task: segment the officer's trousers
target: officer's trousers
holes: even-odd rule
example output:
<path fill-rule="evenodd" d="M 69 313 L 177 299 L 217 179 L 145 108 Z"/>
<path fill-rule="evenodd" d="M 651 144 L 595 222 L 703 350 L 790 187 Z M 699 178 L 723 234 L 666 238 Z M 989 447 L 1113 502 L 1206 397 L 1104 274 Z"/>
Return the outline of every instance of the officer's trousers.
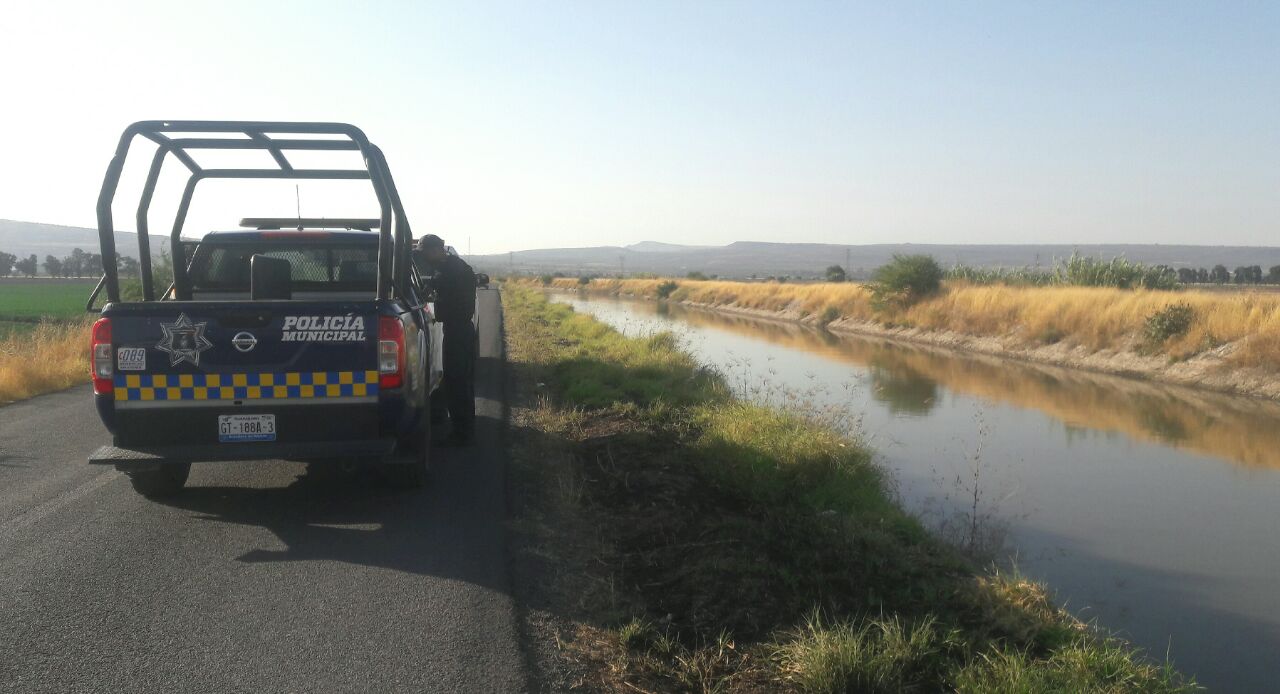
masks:
<path fill-rule="evenodd" d="M 452 424 L 453 435 L 470 436 L 474 433 L 474 380 L 476 345 L 475 329 L 472 322 L 449 322 L 443 325 L 443 380 L 444 394 Z"/>

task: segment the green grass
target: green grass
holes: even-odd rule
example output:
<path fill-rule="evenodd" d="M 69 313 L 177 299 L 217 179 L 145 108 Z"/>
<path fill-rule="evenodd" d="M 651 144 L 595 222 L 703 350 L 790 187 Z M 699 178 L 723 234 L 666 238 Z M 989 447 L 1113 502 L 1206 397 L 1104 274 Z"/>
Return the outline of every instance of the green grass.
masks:
<path fill-rule="evenodd" d="M 95 284 L 93 280 L 66 280 L 44 279 L 18 280 L 0 280 L 0 321 L 16 319 L 22 321 L 45 318 L 62 319 L 75 319 L 85 315 L 84 305 Z"/>
<path fill-rule="evenodd" d="M 977 285 L 1003 284 L 1014 286 L 1052 286 L 1112 287 L 1122 289 L 1148 289 L 1171 290 L 1180 288 L 1176 273 L 1168 267 L 1147 265 L 1116 257 L 1107 260 L 1073 253 L 1070 257 L 1057 263 L 1053 268 L 1046 270 L 1027 268 L 1008 269 L 1004 268 L 976 268 L 957 264 L 945 272 L 946 279 L 958 280 Z"/>
<path fill-rule="evenodd" d="M 1044 587 L 1020 578 L 982 571 L 930 536 L 892 501 L 885 478 L 866 448 L 812 419 L 736 401 L 720 375 L 702 368 L 667 334 L 631 339 L 530 289 L 508 286 L 503 290 L 509 359 L 517 380 L 517 440 L 512 487 L 520 490 L 518 555 L 536 557 L 539 576 L 551 576 L 551 611 L 570 616 L 573 638 L 557 645 L 557 657 L 571 661 L 588 689 L 720 691 L 1186 691 L 1194 688 L 1167 667 L 1149 662 L 1122 643 L 1090 629 L 1054 605 Z"/>
<path fill-rule="evenodd" d="M 815 614 L 779 648 L 778 657 L 783 668 L 790 673 L 803 690 L 814 692 L 899 692 L 916 688 L 939 679 L 938 669 L 946 667 L 946 651 L 960 646 L 954 633 L 944 634 L 930 618 L 910 626 L 898 618 L 870 619 L 858 626 L 848 623 L 825 624 L 820 615 Z"/>

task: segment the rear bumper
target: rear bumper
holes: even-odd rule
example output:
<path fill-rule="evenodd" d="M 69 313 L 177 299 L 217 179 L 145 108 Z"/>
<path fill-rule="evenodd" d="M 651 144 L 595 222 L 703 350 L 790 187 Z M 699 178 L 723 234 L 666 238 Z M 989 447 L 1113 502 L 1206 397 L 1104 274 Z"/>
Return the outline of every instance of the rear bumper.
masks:
<path fill-rule="evenodd" d="M 276 459 L 301 460 L 344 458 L 386 458 L 395 452 L 397 442 L 393 439 L 354 440 L 288 443 L 242 443 L 174 445 L 139 447 L 101 446 L 88 457 L 90 464 L 113 464 L 121 467 L 145 468 L 167 463 L 243 461 Z"/>

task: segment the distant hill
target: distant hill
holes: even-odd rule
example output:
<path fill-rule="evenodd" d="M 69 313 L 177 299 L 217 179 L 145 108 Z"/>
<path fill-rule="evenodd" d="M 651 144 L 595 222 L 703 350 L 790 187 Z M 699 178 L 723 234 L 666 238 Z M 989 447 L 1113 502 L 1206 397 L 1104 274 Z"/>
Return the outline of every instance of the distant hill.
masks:
<path fill-rule="evenodd" d="M 1074 253 L 1107 258 L 1122 256 L 1134 261 L 1178 267 L 1210 267 L 1219 263 L 1231 270 L 1238 266 L 1259 265 L 1265 269 L 1280 264 L 1280 247 L 1264 247 L 1117 244 L 969 245 L 892 244 L 857 245 L 760 242 L 737 242 L 724 246 L 701 246 L 642 241 L 631 245 L 525 250 L 507 254 L 467 256 L 474 266 L 491 274 L 507 272 L 614 274 L 618 272 L 684 276 L 690 272 L 740 278 L 784 275 L 803 278 L 820 277 L 827 265 L 840 264 L 855 278 L 864 278 L 896 254 L 927 253 L 946 266 L 958 263 L 978 267 L 1048 267 Z M 95 254 L 100 246 L 96 229 L 0 219 L 0 250 L 24 257 L 34 253 L 42 262 L 46 255 L 68 256 L 75 247 Z M 116 232 L 117 247 L 120 254 L 137 257 L 136 233 Z M 168 247 L 168 237 L 153 234 L 150 239 L 154 257 Z"/>
<path fill-rule="evenodd" d="M 1265 269 L 1280 264 L 1280 247 L 1161 245 L 1124 244 L 966 245 L 897 244 L 852 245 L 800 243 L 737 242 L 724 246 L 685 246 L 654 242 L 645 242 L 624 246 L 527 250 L 506 254 L 469 256 L 473 265 L 491 274 L 511 271 L 541 273 L 547 272 L 613 274 L 620 272 L 682 276 L 693 271 L 726 277 L 773 276 L 784 275 L 803 278 L 820 277 L 826 267 L 835 264 L 843 266 L 855 278 L 863 278 L 898 254 L 922 253 L 931 255 L 945 266 L 963 264 L 978 267 L 1048 267 L 1074 253 L 1110 259 L 1119 256 L 1147 264 L 1177 267 L 1210 267 L 1219 263 L 1231 270 L 1238 266 L 1259 265 Z"/>
<path fill-rule="evenodd" d="M 47 254 L 60 258 L 69 256 L 75 247 L 89 253 L 98 253 L 100 248 L 99 238 L 97 229 L 56 225 L 0 219 L 0 251 L 11 253 L 22 259 L 34 253 L 42 263 Z M 137 259 L 138 255 L 137 234 L 130 232 L 116 232 L 117 253 Z M 168 248 L 168 236 L 150 235 L 152 256 L 159 257 L 160 251 Z"/>
<path fill-rule="evenodd" d="M 646 253 L 678 253 L 693 250 L 711 249 L 716 247 L 710 246 L 696 246 L 673 244 L 661 242 L 644 241 L 638 243 L 632 244 L 625 247 L 627 251 Z"/>

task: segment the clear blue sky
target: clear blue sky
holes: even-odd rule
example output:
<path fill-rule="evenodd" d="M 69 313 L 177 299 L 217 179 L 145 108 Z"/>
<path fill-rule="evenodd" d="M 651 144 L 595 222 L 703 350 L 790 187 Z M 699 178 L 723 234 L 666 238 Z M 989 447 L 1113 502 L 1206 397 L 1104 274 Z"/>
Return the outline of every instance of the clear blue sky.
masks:
<path fill-rule="evenodd" d="M 624 244 L 643 240 L 711 244 L 753 240 L 877 243 L 1145 242 L 1273 245 L 1280 227 L 1280 3 L 748 3 L 744 2 L 386 3 L 134 3 L 28 3 L 6 8 L 0 30 L 0 124 L 30 133 L 6 144 L 0 174 L 0 217 L 91 226 L 97 187 L 118 133 L 132 120 L 158 118 L 345 120 L 359 125 L 386 150 L 418 232 L 436 231 L 465 252 L 468 237 L 475 253 L 539 247 Z M 217 182 L 197 194 L 191 231 L 230 227 L 239 216 L 294 213 L 292 184 L 257 192 Z M 363 187 L 302 189 L 304 215 L 368 213 L 373 199 Z M 159 204 L 152 228 L 167 226 Z"/>

